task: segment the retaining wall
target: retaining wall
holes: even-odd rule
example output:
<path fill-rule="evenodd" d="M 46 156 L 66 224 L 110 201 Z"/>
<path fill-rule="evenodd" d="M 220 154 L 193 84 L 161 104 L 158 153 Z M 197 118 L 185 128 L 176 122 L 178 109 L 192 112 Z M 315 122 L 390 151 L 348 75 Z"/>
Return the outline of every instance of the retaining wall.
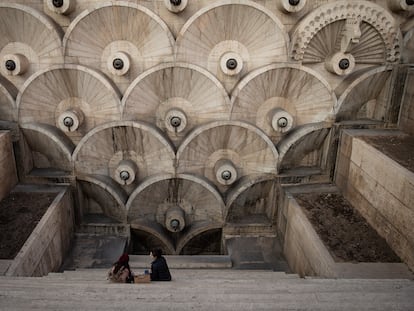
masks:
<path fill-rule="evenodd" d="M 74 232 L 74 212 L 71 194 L 69 188 L 64 187 L 62 191 L 58 192 L 56 197 L 19 252 L 8 269 L 6 275 L 11 276 L 42 276 L 47 274 L 52 271 L 57 271 L 62 264 L 64 259 L 67 255 Z"/>
<path fill-rule="evenodd" d="M 387 242 L 405 263 L 414 271 L 414 173 L 408 170 L 361 139 L 360 136 L 389 134 L 398 135 L 397 131 L 355 130 L 344 130 L 340 142 L 335 179 L 336 184 L 346 198 L 367 220 L 370 224 Z"/>

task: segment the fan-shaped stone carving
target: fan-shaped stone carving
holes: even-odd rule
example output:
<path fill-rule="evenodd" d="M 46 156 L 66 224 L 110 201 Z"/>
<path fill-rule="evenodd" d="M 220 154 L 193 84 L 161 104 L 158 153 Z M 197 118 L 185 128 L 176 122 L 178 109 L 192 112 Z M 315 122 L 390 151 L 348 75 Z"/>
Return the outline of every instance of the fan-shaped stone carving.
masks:
<path fill-rule="evenodd" d="M 366 118 L 379 120 L 383 120 L 386 109 L 388 95 L 391 90 L 390 86 L 391 80 L 391 69 L 384 66 L 382 67 L 365 72 L 357 77 L 352 76 L 339 85 L 336 91 L 340 95 L 335 110 L 336 118 L 338 121 L 343 120 L 362 119 Z"/>
<path fill-rule="evenodd" d="M 196 64 L 207 69 L 218 77 L 228 91 L 232 90 L 236 82 L 247 73 L 256 68 L 275 62 L 287 61 L 287 51 L 288 37 L 281 22 L 268 10 L 254 2 L 241 0 L 237 1 L 226 0 L 205 7 L 192 16 L 182 28 L 177 38 L 176 49 L 176 60 Z"/>
<path fill-rule="evenodd" d="M 124 121 L 122 122 L 112 122 L 96 127 L 81 140 L 73 154 L 73 159 L 75 163 L 75 171 L 77 175 L 89 175 L 87 174 L 109 176 L 125 188 L 128 193 L 132 192 L 140 181 L 148 176 L 163 173 L 173 173 L 174 152 L 171 143 L 153 126 L 130 121 Z"/>
<path fill-rule="evenodd" d="M 291 53 L 293 58 L 304 63 L 318 63 L 325 62 L 326 69 L 334 74 L 341 75 L 349 74 L 357 64 L 382 64 L 386 62 L 396 62 L 400 58 L 401 36 L 398 26 L 392 15 L 379 5 L 368 1 L 335 1 L 319 7 L 306 16 L 297 26 L 292 36 Z"/>
<path fill-rule="evenodd" d="M 268 137 L 261 131 L 257 128 L 247 123 L 232 121 L 217 121 L 199 127 L 191 133 L 186 138 L 181 145 L 177 153 L 178 165 L 177 171 L 180 173 L 191 173 L 206 177 L 218 187 L 222 190 L 226 189 L 238 179 L 242 176 L 277 172 L 276 165 L 278 157 L 278 152 Z"/>
<path fill-rule="evenodd" d="M 77 16 L 68 29 L 63 40 L 65 56 L 68 61 L 72 61 L 92 67 L 103 72 L 112 78 L 122 92 L 143 71 L 162 62 L 172 61 L 174 40 L 167 26 L 156 14 L 144 7 L 130 2 L 122 1 L 112 1 L 101 4 L 92 10 L 86 10 Z"/>
<path fill-rule="evenodd" d="M 82 192 L 81 199 L 81 203 L 84 216 L 91 215 L 108 217 L 110 219 L 115 222 L 126 223 L 126 212 L 125 203 L 127 199 L 127 195 L 119 185 L 111 179 L 104 176 L 94 175 L 96 176 L 89 175 L 87 176 L 80 176 L 76 178 L 80 186 L 80 191 Z"/>
<path fill-rule="evenodd" d="M 163 175 L 154 176 L 150 178 L 138 186 L 138 187 L 131 195 L 127 203 L 128 217 L 128 221 L 133 227 L 135 223 L 140 224 L 144 221 L 150 227 L 156 227 L 160 226 L 164 228 L 164 236 L 171 236 L 172 233 L 179 234 L 179 241 L 175 246 L 177 253 L 177 244 L 180 249 L 184 246 L 182 241 L 188 241 L 190 237 L 194 237 L 194 232 L 200 233 L 212 227 L 222 227 L 223 223 L 224 202 L 222 200 L 221 196 L 213 186 L 205 180 L 191 175 L 180 174 L 175 178 L 171 175 Z"/>
<path fill-rule="evenodd" d="M 17 93 L 17 89 L 7 80 L 0 75 L 0 121 L 17 121 L 17 111 L 15 102 L 14 98 L 16 97 Z"/>
<path fill-rule="evenodd" d="M 58 129 L 49 125 L 43 124 L 22 124 L 21 127 L 25 140 L 30 148 L 31 155 L 34 168 L 44 168 L 59 169 L 64 171 L 71 172 L 73 168 L 71 159 L 71 155 L 75 147 L 71 141 Z"/>
<path fill-rule="evenodd" d="M 205 70 L 196 66 L 187 64 L 164 64 L 155 67 L 145 72 L 134 81 L 127 90 L 122 100 L 123 106 L 123 119 L 130 120 L 144 120 L 152 123 L 163 129 L 172 140 L 177 142 L 196 126 L 211 121 L 229 118 L 230 101 L 226 92 L 221 84 L 215 77 Z"/>
<path fill-rule="evenodd" d="M 61 47 L 61 32 L 59 27 L 54 24 L 51 20 L 41 13 L 29 7 L 17 4 L 0 3 L 0 18 L 1 22 L 0 33 L 0 72 L 19 89 L 28 77 L 37 71 L 46 68 L 52 64 L 61 63 L 63 59 Z"/>
<path fill-rule="evenodd" d="M 236 87 L 232 95 L 232 107 L 231 120 L 240 120 L 254 124 L 261 129 L 276 143 L 286 133 L 294 127 L 309 123 L 328 121 L 332 120 L 333 108 L 336 103 L 336 97 L 330 86 L 319 74 L 305 67 L 293 65 L 270 65 L 254 71 L 244 78 Z"/>
<path fill-rule="evenodd" d="M 404 43 L 404 47 L 402 57 L 403 62 L 406 63 L 414 63 L 414 22 L 412 22 L 412 28 L 405 33 L 403 43 Z"/>
<path fill-rule="evenodd" d="M 323 157 L 321 149 L 329 132 L 330 124 L 321 122 L 321 123 L 310 124 L 302 126 L 296 129 L 280 142 L 277 146 L 279 153 L 279 170 L 282 171 L 293 168 L 306 167 L 319 168 L 324 164 L 320 162 Z M 312 154 L 314 152 L 317 154 Z"/>
<path fill-rule="evenodd" d="M 56 66 L 44 71 L 41 71 L 30 77 L 23 87 L 17 98 L 17 102 L 19 113 L 19 123 L 40 123 L 49 124 L 61 129 L 69 137 L 76 143 L 88 132 L 100 124 L 121 119 L 121 109 L 120 96 L 109 81 L 101 74 L 85 67 L 77 65 L 65 65 L 61 66 Z"/>
<path fill-rule="evenodd" d="M 161 224 L 169 231 L 174 232 L 180 232 L 196 223 L 205 221 L 222 224 L 223 220 L 224 204 L 220 195 L 214 187 L 205 180 L 194 176 L 184 174 L 180 174 L 175 178 L 170 175 L 164 175 L 155 176 L 142 183 L 131 195 L 127 203 L 128 217 L 128 222 L 133 223 L 140 219 L 144 219 Z M 175 218 L 181 222 L 175 230 L 171 227 L 171 223 Z"/>
<path fill-rule="evenodd" d="M 278 196 L 278 187 L 277 182 L 274 178 L 267 176 L 262 176 L 258 178 L 246 179 L 228 195 L 228 200 L 226 204 L 226 222 L 231 223 L 252 223 L 271 224 L 276 209 Z"/>

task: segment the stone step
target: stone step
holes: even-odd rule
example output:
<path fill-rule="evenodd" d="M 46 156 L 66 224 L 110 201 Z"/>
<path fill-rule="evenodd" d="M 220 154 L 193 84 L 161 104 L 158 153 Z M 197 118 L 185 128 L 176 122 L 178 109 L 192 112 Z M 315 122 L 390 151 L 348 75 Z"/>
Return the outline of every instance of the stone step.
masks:
<path fill-rule="evenodd" d="M 165 255 L 169 268 L 174 269 L 227 269 L 232 267 L 232 262 L 230 256 L 224 255 Z M 153 260 L 151 256 L 147 255 L 129 255 L 130 259 L 129 263 L 132 269 L 148 269 L 150 266 L 152 260 Z"/>
<path fill-rule="evenodd" d="M 104 235 L 96 235 L 77 233 L 72 241 L 73 245 L 70 253 L 62 266 L 62 270 L 65 270 L 81 268 L 104 268 L 109 266 L 118 259 L 119 255 L 124 251 L 127 241 L 127 237 Z"/>
<path fill-rule="evenodd" d="M 95 281 L 106 280 L 106 277 L 108 269 L 79 269 L 71 271 L 69 270 L 62 273 L 50 273 L 41 280 L 44 281 L 54 281 L 58 280 L 75 281 Z M 254 274 L 254 276 L 259 277 L 263 279 L 280 279 L 293 278 L 300 279 L 297 274 L 289 274 L 282 272 L 276 272 L 262 271 L 254 270 L 254 273 L 248 270 L 231 272 L 227 270 L 218 269 L 210 269 L 207 277 L 205 278 L 212 279 L 220 279 L 224 275 L 229 279 L 239 278 L 244 275 L 250 276 Z M 175 277 L 175 275 L 186 275 L 189 273 L 183 271 L 189 269 L 170 269 L 172 275 Z M 136 274 L 141 274 L 145 271 L 136 270 L 132 270 Z"/>
<path fill-rule="evenodd" d="M 101 275 L 105 269 L 89 269 L 87 270 L 67 271 L 59 274 L 67 279 L 55 279 L 57 273 L 41 278 L 24 278 L 0 277 L 0 310 L 142 310 L 253 310 L 371 310 L 411 310 L 414 305 L 414 282 L 407 280 L 321 279 L 283 278 L 281 272 L 221 269 L 180 269 L 172 270 L 173 278 L 172 282 L 152 282 L 148 284 L 117 284 L 102 280 L 88 281 L 76 279 L 82 275 L 88 277 Z"/>

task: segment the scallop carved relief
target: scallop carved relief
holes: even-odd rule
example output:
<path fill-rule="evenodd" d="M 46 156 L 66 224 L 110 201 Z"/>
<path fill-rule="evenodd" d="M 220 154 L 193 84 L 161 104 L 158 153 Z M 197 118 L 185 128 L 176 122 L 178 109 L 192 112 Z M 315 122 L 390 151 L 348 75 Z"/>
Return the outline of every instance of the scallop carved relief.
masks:
<path fill-rule="evenodd" d="M 341 94 L 335 109 L 336 118 L 338 121 L 345 120 L 367 119 L 384 120 L 387 107 L 387 99 L 391 94 L 391 76 L 392 72 L 391 68 L 384 66 L 368 71 L 351 79 L 344 80 L 342 84 L 337 87 L 337 92 Z"/>
<path fill-rule="evenodd" d="M 289 39 L 282 23 L 269 11 L 253 1 L 222 1 L 216 4 L 210 5 L 200 10 L 189 19 L 181 30 L 177 38 L 176 49 L 176 60 L 198 65 L 210 71 L 223 83 L 227 91 L 231 91 L 236 83 L 246 74 L 256 68 L 275 62 L 287 61 L 287 48 Z"/>
<path fill-rule="evenodd" d="M 28 77 L 37 71 L 47 68 L 52 64 L 56 64 L 63 63 L 63 57 L 61 47 L 61 42 L 62 33 L 59 27 L 49 18 L 38 11 L 26 6 L 15 4 L 0 3 L 0 18 L 1 22 L 0 33 L 0 73 L 19 89 Z"/>
<path fill-rule="evenodd" d="M 134 190 L 140 181 L 149 176 L 161 173 L 173 173 L 174 151 L 171 143 L 153 126 L 136 122 L 128 121 L 122 121 L 120 122 L 112 122 L 96 127 L 81 140 L 73 154 L 73 159 L 75 167 L 75 173 L 78 175 L 100 175 L 112 178 L 114 181 L 123 186 L 124 190 L 130 193 Z"/>
<path fill-rule="evenodd" d="M 17 103 L 20 123 L 39 123 L 52 125 L 60 129 L 77 144 L 84 135 L 100 124 L 121 119 L 121 107 L 120 96 L 112 84 L 101 74 L 83 66 L 75 65 L 56 66 L 46 70 L 37 72 L 27 80 L 17 98 Z"/>
<path fill-rule="evenodd" d="M 333 115 L 333 108 L 336 103 L 336 98 L 335 94 L 327 82 L 317 73 L 303 66 L 289 65 L 269 65 L 251 73 L 239 83 L 232 94 L 232 108 L 231 119 L 252 123 L 262 130 L 276 143 L 285 135 L 295 127 L 310 123 L 323 122 L 331 122 Z"/>
<path fill-rule="evenodd" d="M 120 1 L 113 1 L 98 6 L 91 10 L 86 10 L 80 14 L 76 18 L 70 25 L 63 40 L 64 53 L 67 62 L 73 62 L 88 66 L 101 71 L 110 77 L 123 93 L 127 87 L 140 73 L 157 64 L 173 60 L 173 51 L 174 39 L 166 24 L 155 14 L 147 8 L 130 2 Z"/>
<path fill-rule="evenodd" d="M 73 151 L 75 147 L 71 140 L 55 127 L 45 124 L 32 124 L 29 123 L 20 125 L 25 140 L 20 141 L 20 144 L 27 143 L 30 149 L 30 154 L 27 154 L 25 161 L 30 163 L 31 167 L 26 167 L 27 173 L 31 171 L 33 168 L 55 170 L 68 173 L 72 172 L 73 168 L 71 157 Z"/>
<path fill-rule="evenodd" d="M 276 165 L 278 157 L 278 153 L 275 147 L 268 137 L 259 129 L 247 123 L 232 121 L 216 121 L 200 127 L 193 131 L 183 142 L 180 146 L 177 152 L 178 168 L 177 173 L 190 173 L 205 177 L 217 186 L 221 191 L 225 191 L 239 179 L 244 176 L 249 175 L 268 174 L 276 174 L 277 170 Z"/>
<path fill-rule="evenodd" d="M 225 120 L 229 119 L 230 101 L 225 90 L 219 81 L 210 73 L 204 69 L 190 64 L 175 63 L 159 65 L 141 74 L 128 88 L 122 100 L 123 106 L 123 120 L 143 120 L 155 124 L 161 129 L 177 144 L 196 126 L 215 120 Z"/>
<path fill-rule="evenodd" d="M 167 254 L 224 254 L 229 235 L 279 234 L 275 228 L 282 214 L 279 196 L 286 184 L 334 181 L 337 141 L 342 129 L 365 126 L 409 128 L 412 115 L 409 104 L 411 81 L 411 68 L 414 57 L 413 1 L 397 0 L 317 0 L 222 0 L 218 1 L 120 0 L 107 1 L 87 0 L 0 0 L 0 129 L 10 129 L 21 181 L 69 184 L 75 196 L 74 205 L 81 224 L 97 220 L 114 228 L 123 228 L 130 233 L 131 253 L 142 254 L 149 247 L 160 246 Z"/>
<path fill-rule="evenodd" d="M 191 238 L 213 228 L 220 227 L 223 225 L 223 220 L 224 204 L 218 191 L 209 183 L 205 180 L 191 175 L 180 174 L 173 178 L 173 176 L 162 175 L 151 177 L 140 185 L 131 195 L 127 203 L 128 217 L 128 222 L 133 227 L 137 226 L 141 228 L 147 227 L 147 232 L 158 232 L 164 241 L 171 241 L 173 244 L 174 253 L 180 253 L 180 251 Z M 175 242 L 171 239 L 173 232 L 176 236 Z"/>
<path fill-rule="evenodd" d="M 292 35 L 291 50 L 292 58 L 305 64 L 324 63 L 325 69 L 329 72 L 339 76 L 347 75 L 358 69 L 356 65 L 381 65 L 387 62 L 396 62 L 400 59 L 401 34 L 394 18 L 386 9 L 374 3 L 366 1 L 336 1 L 319 7 L 306 16 L 296 27 Z"/>
<path fill-rule="evenodd" d="M 112 222 L 126 223 L 127 214 L 125 204 L 127 200 L 127 195 L 117 183 L 110 179 L 95 175 L 94 176 L 88 175 L 90 176 L 79 176 L 77 179 L 81 193 L 81 203 L 84 210 L 84 214 L 89 215 L 96 215 L 107 218 Z"/>
<path fill-rule="evenodd" d="M 241 223 L 254 223 L 271 224 L 275 212 L 276 202 L 278 198 L 278 187 L 276 179 L 262 176 L 258 178 L 243 180 L 240 185 L 229 193 L 226 205 L 226 223 L 230 223 L 234 224 Z"/>
<path fill-rule="evenodd" d="M 311 168 L 317 171 L 323 169 L 326 165 L 322 149 L 327 140 L 330 129 L 330 124 L 322 122 L 318 123 L 308 124 L 297 128 L 288 136 L 278 143 L 277 148 L 280 154 L 278 168 L 281 173 L 291 169 L 300 168 Z"/>

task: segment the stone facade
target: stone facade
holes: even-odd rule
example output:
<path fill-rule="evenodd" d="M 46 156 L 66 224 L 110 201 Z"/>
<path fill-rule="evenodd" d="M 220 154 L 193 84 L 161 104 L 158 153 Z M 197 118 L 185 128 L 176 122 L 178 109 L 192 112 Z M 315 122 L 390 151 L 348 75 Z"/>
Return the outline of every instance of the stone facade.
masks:
<path fill-rule="evenodd" d="M 87 0 L 8 0 L 0 2 L 0 127 L 6 129 L 19 127 L 15 140 L 20 181 L 67 183 L 74 189 L 77 222 L 84 222 L 91 215 L 98 215 L 103 223 L 110 221 L 128 225 L 142 236 L 173 254 L 190 252 L 192 242 L 220 229 L 232 235 L 248 225 L 255 234 L 260 234 L 260 227 L 276 231 L 278 199 L 282 184 L 332 180 L 338 135 L 343 125 L 361 127 L 374 123 L 379 127 L 398 127 L 413 135 L 412 78 L 413 24 L 414 5 L 410 1 L 388 0 L 368 1 L 208 0 L 182 1 L 152 0 L 109 1 Z"/>

